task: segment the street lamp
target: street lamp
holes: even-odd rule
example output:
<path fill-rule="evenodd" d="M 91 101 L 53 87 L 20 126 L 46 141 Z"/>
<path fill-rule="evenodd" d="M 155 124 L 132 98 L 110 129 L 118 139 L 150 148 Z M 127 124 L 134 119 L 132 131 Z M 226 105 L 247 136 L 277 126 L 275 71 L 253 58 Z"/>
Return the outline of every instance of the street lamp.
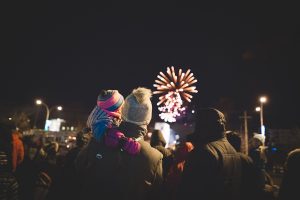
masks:
<path fill-rule="evenodd" d="M 49 117 L 51 113 L 54 109 L 55 109 L 59 111 L 62 111 L 63 107 L 61 106 L 54 106 L 50 108 L 49 111 Z"/>
<path fill-rule="evenodd" d="M 56 108 L 58 111 L 62 111 L 63 107 L 61 106 L 54 106 L 49 109 L 49 106 L 41 100 L 39 99 L 37 99 L 36 102 L 37 105 L 41 105 L 45 106 L 46 110 L 46 114 L 45 127 L 47 123 L 47 122 L 49 119 L 50 114 L 52 110 Z"/>
<path fill-rule="evenodd" d="M 260 112 L 261 108 L 260 107 L 256 107 L 255 110 L 258 112 Z"/>
<path fill-rule="evenodd" d="M 63 107 L 62 109 L 62 106 L 57 106 L 57 110 L 60 111 L 62 111 Z"/>
<path fill-rule="evenodd" d="M 255 111 L 256 110 L 258 112 L 260 112 L 260 121 L 261 129 L 261 133 L 264 139 L 265 137 L 265 128 L 263 120 L 263 104 L 267 102 L 267 97 L 263 96 L 259 98 L 260 106 L 261 107 L 256 107 Z M 264 147 L 264 142 L 263 145 Z"/>
<path fill-rule="evenodd" d="M 50 112 L 50 110 L 47 104 L 45 104 L 42 100 L 38 99 L 37 98 L 36 103 L 37 105 L 41 105 L 45 106 L 46 110 L 46 122 L 49 118 Z"/>

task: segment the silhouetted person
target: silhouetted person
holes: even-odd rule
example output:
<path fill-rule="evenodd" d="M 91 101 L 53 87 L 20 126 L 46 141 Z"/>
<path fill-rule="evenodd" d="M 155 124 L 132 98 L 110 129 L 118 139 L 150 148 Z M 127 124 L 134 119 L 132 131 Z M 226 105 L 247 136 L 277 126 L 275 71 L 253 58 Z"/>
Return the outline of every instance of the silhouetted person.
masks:
<path fill-rule="evenodd" d="M 83 147 L 88 143 L 90 139 L 90 135 L 87 133 L 85 134 L 81 131 L 77 133 L 76 138 L 76 146 L 69 151 L 66 155 L 65 162 L 65 168 L 69 170 L 72 169 L 73 172 L 74 165 L 75 164 L 74 162 L 78 154 Z"/>
<path fill-rule="evenodd" d="M 260 176 L 262 177 L 263 181 L 264 189 L 262 193 L 262 197 L 260 198 L 263 198 L 267 200 L 272 199 L 270 200 L 275 199 L 275 194 L 278 187 L 279 186 L 274 185 L 272 178 L 266 170 L 266 161 L 267 163 L 266 154 L 266 149 L 263 145 L 263 140 L 260 136 L 259 134 L 255 134 L 249 141 L 249 155 L 253 161 L 254 165 L 258 168 L 261 174 Z"/>
<path fill-rule="evenodd" d="M 282 182 L 279 190 L 279 194 L 278 199 L 281 200 L 296 200 L 300 199 L 300 186 L 299 182 L 300 178 L 300 150 L 299 148 L 290 152 L 288 155 L 285 166 L 285 170 Z"/>
<path fill-rule="evenodd" d="M 181 181 L 183 171 L 186 160 L 189 154 L 193 149 L 194 147 L 191 142 L 183 142 L 175 149 L 173 162 L 167 175 L 165 183 L 166 192 L 167 192 L 168 199 L 176 199 L 176 193 L 178 189 L 178 186 Z"/>
<path fill-rule="evenodd" d="M 150 140 L 150 145 L 154 148 L 161 152 L 163 156 L 163 161 L 162 166 L 163 164 L 163 177 L 165 178 L 169 171 L 171 165 L 173 161 L 173 155 L 171 150 L 165 147 L 166 146 L 166 142 L 164 138 L 163 133 L 159 130 L 153 130 L 152 133 Z"/>
<path fill-rule="evenodd" d="M 41 200 L 48 199 L 46 200 L 54 199 L 58 199 L 60 196 L 59 192 L 58 194 L 61 174 L 61 170 L 59 166 L 57 166 L 57 155 L 59 148 L 59 144 L 56 142 L 52 142 L 44 146 L 44 148 L 46 153 L 46 156 L 44 160 L 40 161 L 40 163 L 38 163 L 38 169 L 39 171 L 38 176 L 36 182 L 34 193 L 34 199 L 37 200 Z"/>
<path fill-rule="evenodd" d="M 250 157 L 245 154 L 241 153 L 241 138 L 236 132 L 232 131 L 226 131 L 226 137 L 229 142 L 235 149 L 240 155 L 242 167 L 242 174 L 241 191 L 241 195 L 242 199 L 250 199 L 248 200 L 257 199 L 263 199 L 267 200 L 267 198 L 265 194 L 264 193 L 264 176 L 262 170 L 255 165 Z"/>
<path fill-rule="evenodd" d="M 116 90 L 105 90 L 100 93 L 97 100 L 97 105 L 90 114 L 87 121 L 87 126 L 90 127 L 93 135 L 90 141 L 79 153 L 75 161 L 75 165 L 80 177 L 82 178 L 80 182 L 83 183 L 81 197 L 81 199 L 94 199 L 95 197 L 111 199 L 126 199 L 130 196 L 135 199 L 139 194 L 138 187 L 145 188 L 154 179 L 155 175 L 150 175 L 153 171 L 149 172 L 142 168 L 143 172 L 148 174 L 146 176 L 151 178 L 150 182 L 141 182 L 129 189 L 135 189 L 134 193 L 127 189 L 127 187 L 132 186 L 139 174 L 139 168 L 134 161 L 138 159 L 144 150 L 142 143 L 142 138 L 125 137 L 125 132 L 117 130 L 121 120 L 121 109 L 126 107 L 123 96 Z M 131 130 L 130 134 L 136 134 L 136 130 Z M 143 160 L 145 166 L 149 160 Z M 141 109 L 141 112 L 146 111 Z M 158 152 L 160 156 L 162 155 Z"/>
<path fill-rule="evenodd" d="M 151 90 L 139 87 L 141 88 L 134 89 L 131 94 L 126 97 L 122 111 L 122 122 L 119 128 L 127 137 L 137 140 L 141 146 L 140 152 L 136 156 L 128 157 L 128 155 L 124 155 L 125 162 L 127 163 L 125 169 L 126 173 L 123 173 L 119 180 L 125 183 L 125 187 L 122 189 L 126 192 L 125 199 L 155 199 L 159 198 L 163 181 L 162 166 L 162 154 L 157 150 L 151 146 L 148 142 L 144 141 L 144 137 L 147 133 L 147 128 L 152 118 Z"/>
<path fill-rule="evenodd" d="M 65 160 L 65 164 L 63 168 L 63 181 L 61 193 L 64 198 L 61 199 L 71 199 L 73 200 L 78 198 L 79 192 L 81 189 L 80 179 L 78 177 L 75 166 L 75 160 L 77 157 L 82 148 L 89 142 L 90 138 L 91 137 L 89 133 L 85 133 L 81 131 L 77 133 L 76 138 L 76 146 L 69 151 L 66 155 Z"/>
<path fill-rule="evenodd" d="M 12 138 L 11 131 L 12 133 L 11 127 L 7 126 L 6 125 L 1 123 L 0 126 L 0 199 L 3 200 L 18 200 L 19 198 L 19 186 L 16 178 L 12 172 L 12 165 L 11 158 L 13 146 L 12 145 Z"/>
<path fill-rule="evenodd" d="M 12 142 L 13 146 L 12 153 L 12 165 L 13 171 L 14 173 L 19 165 L 20 165 L 24 158 L 24 148 L 22 140 L 19 138 L 19 134 L 20 134 L 18 131 L 14 131 L 12 134 Z"/>
<path fill-rule="evenodd" d="M 255 137 L 250 138 L 249 143 L 249 155 L 252 159 L 255 165 L 259 168 L 263 170 L 265 170 L 265 160 L 263 158 L 262 153 L 263 153 L 261 148 L 263 144 L 263 140 L 262 142 L 261 138 L 257 137 L 253 136 Z"/>
<path fill-rule="evenodd" d="M 23 138 L 24 152 L 24 159 L 22 163 L 19 166 L 16 171 L 16 176 L 18 180 L 20 188 L 20 196 L 22 200 L 33 199 L 34 190 L 38 174 L 38 164 L 39 163 L 34 160 L 33 159 L 36 152 L 36 148 L 33 140 L 33 136 L 24 136 Z"/>
<path fill-rule="evenodd" d="M 191 152 L 185 164 L 185 167 L 183 173 L 182 180 L 178 189 L 178 199 L 196 199 L 194 198 L 203 199 L 232 199 L 230 200 L 240 199 L 240 193 L 242 178 L 241 174 L 242 172 L 241 159 L 239 155 L 225 137 L 225 116 L 219 111 L 213 108 L 199 109 L 196 118 L 196 126 L 195 131 L 191 137 L 194 148 Z"/>

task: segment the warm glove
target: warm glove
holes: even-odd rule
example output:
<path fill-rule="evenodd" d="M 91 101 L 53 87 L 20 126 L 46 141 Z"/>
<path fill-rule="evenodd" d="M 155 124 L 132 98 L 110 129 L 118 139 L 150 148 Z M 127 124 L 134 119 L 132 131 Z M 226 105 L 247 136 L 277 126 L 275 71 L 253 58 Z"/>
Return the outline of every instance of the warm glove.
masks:
<path fill-rule="evenodd" d="M 109 129 L 105 137 L 105 142 L 106 146 L 113 148 L 117 148 L 118 147 L 122 149 L 132 155 L 137 155 L 135 154 L 139 153 L 141 146 L 139 145 L 141 144 L 134 140 L 135 139 L 125 137 L 125 135 L 121 132 L 115 129 Z"/>
<path fill-rule="evenodd" d="M 127 152 L 132 155 L 135 155 L 140 152 L 141 145 L 139 145 L 141 144 L 131 138 L 126 138 L 127 140 L 124 144 L 123 149 Z"/>
<path fill-rule="evenodd" d="M 113 148 L 115 148 L 119 146 L 119 143 L 122 137 L 125 137 L 123 133 L 115 129 L 109 129 L 105 137 L 105 142 L 106 146 Z"/>

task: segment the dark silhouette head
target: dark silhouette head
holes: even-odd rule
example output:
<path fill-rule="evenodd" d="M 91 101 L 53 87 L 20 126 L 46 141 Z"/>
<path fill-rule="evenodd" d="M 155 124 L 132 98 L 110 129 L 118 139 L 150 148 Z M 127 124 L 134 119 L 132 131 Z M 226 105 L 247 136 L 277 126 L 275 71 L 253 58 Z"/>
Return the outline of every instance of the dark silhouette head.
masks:
<path fill-rule="evenodd" d="M 77 147 L 81 147 L 80 148 L 87 144 L 88 143 L 90 138 L 90 134 L 89 133 L 85 133 L 81 131 L 77 133 L 76 138 L 76 143 Z"/>
<path fill-rule="evenodd" d="M 196 124 L 195 131 L 191 137 L 193 143 L 195 144 L 199 143 L 203 144 L 220 139 L 225 136 L 225 122 L 226 124 L 225 118 L 223 113 L 216 109 L 212 108 L 203 108 L 205 109 L 200 109 L 197 111 L 196 120 Z"/>
<path fill-rule="evenodd" d="M 153 130 L 150 141 L 150 144 L 152 147 L 157 146 L 161 146 L 165 147 L 166 146 L 166 142 L 162 133 L 160 130 L 154 129 L 156 130 Z"/>

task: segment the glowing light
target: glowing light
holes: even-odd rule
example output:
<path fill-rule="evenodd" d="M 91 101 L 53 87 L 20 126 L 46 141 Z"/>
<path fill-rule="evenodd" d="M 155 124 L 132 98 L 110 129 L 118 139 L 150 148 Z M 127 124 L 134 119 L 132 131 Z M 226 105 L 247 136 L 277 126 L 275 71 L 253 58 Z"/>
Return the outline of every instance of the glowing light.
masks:
<path fill-rule="evenodd" d="M 166 122 L 176 122 L 176 117 L 180 116 L 185 109 L 183 106 L 183 99 L 189 103 L 193 97 L 190 93 L 197 93 L 196 86 L 191 86 L 197 82 L 197 81 L 191 72 L 189 68 L 185 73 L 180 68 L 177 75 L 173 66 L 170 67 L 167 67 L 167 73 L 160 72 L 158 76 L 157 74 L 157 79 L 153 85 L 157 89 L 152 94 L 160 94 L 159 101 L 156 105 L 161 106 L 157 108 L 162 112 L 159 116 Z"/>
<path fill-rule="evenodd" d="M 260 97 L 259 101 L 262 103 L 264 103 L 268 100 L 267 99 L 265 96 L 261 96 L 263 97 Z"/>
<path fill-rule="evenodd" d="M 63 109 L 62 106 L 58 106 L 57 109 L 57 110 L 61 111 Z"/>
<path fill-rule="evenodd" d="M 37 101 L 36 99 L 36 104 L 39 105 L 43 104 L 42 103 L 42 102 L 39 98 Z"/>

